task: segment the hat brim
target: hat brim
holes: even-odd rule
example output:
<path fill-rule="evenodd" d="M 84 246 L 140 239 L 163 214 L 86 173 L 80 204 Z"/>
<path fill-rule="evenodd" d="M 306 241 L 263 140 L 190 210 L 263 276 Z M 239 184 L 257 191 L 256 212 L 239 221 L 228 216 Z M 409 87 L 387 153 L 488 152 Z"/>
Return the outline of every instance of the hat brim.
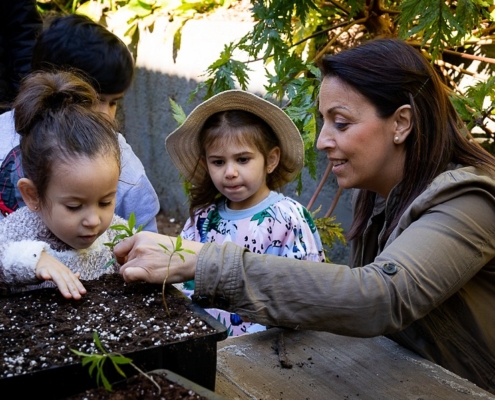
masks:
<path fill-rule="evenodd" d="M 279 140 L 281 151 L 281 156 L 293 171 L 285 175 L 280 182 L 276 182 L 278 187 L 282 186 L 294 179 L 304 166 L 304 146 L 301 134 L 291 119 L 282 109 L 254 94 L 240 90 L 228 90 L 213 96 L 199 105 L 191 112 L 182 125 L 168 135 L 165 141 L 165 147 L 172 161 L 182 176 L 193 185 L 199 184 L 207 172 L 203 164 L 197 162 L 201 156 L 198 142 L 198 137 L 206 120 L 212 115 L 219 112 L 231 110 L 241 110 L 249 112 L 261 118 L 270 125 Z"/>

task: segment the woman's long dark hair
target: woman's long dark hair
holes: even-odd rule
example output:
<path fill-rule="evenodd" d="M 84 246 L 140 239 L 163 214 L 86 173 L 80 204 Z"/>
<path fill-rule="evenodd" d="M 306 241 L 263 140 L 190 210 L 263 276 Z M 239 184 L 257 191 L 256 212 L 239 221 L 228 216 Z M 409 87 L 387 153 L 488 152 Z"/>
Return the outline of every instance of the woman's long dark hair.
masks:
<path fill-rule="evenodd" d="M 401 105 L 411 105 L 413 119 L 413 129 L 405 141 L 406 155 L 399 203 L 391 218 L 386 233 L 386 239 L 396 226 L 401 215 L 416 197 L 426 189 L 427 185 L 451 163 L 474 166 L 492 174 L 495 169 L 495 158 L 477 144 L 466 139 L 465 127 L 449 99 L 448 90 L 431 64 L 414 48 L 403 41 L 395 39 L 377 39 L 332 56 L 325 56 L 319 64 L 323 77 L 336 77 L 349 85 L 366 98 L 376 107 L 379 117 L 384 118 L 390 117 Z M 361 235 L 372 212 L 375 193 L 362 189 L 357 200 L 356 213 L 347 237 L 351 240 Z"/>

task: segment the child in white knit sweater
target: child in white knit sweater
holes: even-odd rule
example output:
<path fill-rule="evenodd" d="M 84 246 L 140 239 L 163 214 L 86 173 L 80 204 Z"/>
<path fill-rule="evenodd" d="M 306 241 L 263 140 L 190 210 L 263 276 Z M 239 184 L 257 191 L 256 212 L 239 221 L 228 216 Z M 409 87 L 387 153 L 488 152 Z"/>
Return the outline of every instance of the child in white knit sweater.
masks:
<path fill-rule="evenodd" d="M 94 279 L 105 273 L 114 272 L 114 267 L 104 268 L 113 256 L 111 251 L 104 243 L 111 242 L 118 232 L 108 229 L 110 225 L 127 223 L 123 219 L 114 215 L 116 193 L 120 170 L 120 150 L 114 126 L 105 115 L 97 111 L 98 97 L 91 85 L 81 78 L 69 72 L 47 73 L 35 73 L 24 80 L 14 104 L 16 129 L 21 135 L 22 165 L 25 175 L 18 183 L 18 187 L 27 206 L 19 209 L 0 222 L 0 285 L 4 291 L 16 291 L 56 285 L 64 297 L 78 299 L 86 292 L 79 279 Z"/>

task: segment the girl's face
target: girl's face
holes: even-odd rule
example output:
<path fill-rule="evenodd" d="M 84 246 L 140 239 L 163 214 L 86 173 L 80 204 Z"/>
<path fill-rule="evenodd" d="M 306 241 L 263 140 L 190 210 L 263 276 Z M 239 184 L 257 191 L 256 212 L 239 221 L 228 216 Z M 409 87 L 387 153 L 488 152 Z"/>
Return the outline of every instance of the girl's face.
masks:
<path fill-rule="evenodd" d="M 397 116 L 398 111 L 388 118 L 383 119 L 378 116 L 376 107 L 358 92 L 336 77 L 328 77 L 323 80 L 320 90 L 319 99 L 319 107 L 323 120 L 323 126 L 317 142 L 317 148 L 322 151 L 326 151 L 327 157 L 333 165 L 332 172 L 336 175 L 339 186 L 343 188 L 358 188 L 370 190 L 386 198 L 393 187 L 402 179 L 405 156 L 403 141 L 407 135 L 403 135 L 401 130 L 404 124 Z M 396 136 L 400 139 L 394 142 Z"/>
<path fill-rule="evenodd" d="M 40 216 L 49 229 L 61 240 L 75 249 L 84 249 L 90 247 L 97 238 L 106 231 L 110 224 L 114 213 L 117 188 L 119 176 L 119 169 L 116 160 L 109 156 L 102 155 L 92 159 L 85 157 L 76 157 L 69 163 L 59 163 L 55 168 L 47 188 L 45 205 L 41 207 Z"/>
<path fill-rule="evenodd" d="M 270 191 L 266 184 L 266 179 L 267 173 L 271 172 L 278 164 L 280 149 L 276 147 L 272 149 L 265 162 L 264 156 L 256 147 L 235 141 L 229 141 L 229 144 L 219 145 L 215 143 L 206 148 L 206 163 L 208 171 L 217 190 L 229 200 L 228 204 L 229 208 L 236 210 L 243 210 L 254 206 L 263 200 L 269 195 Z"/>

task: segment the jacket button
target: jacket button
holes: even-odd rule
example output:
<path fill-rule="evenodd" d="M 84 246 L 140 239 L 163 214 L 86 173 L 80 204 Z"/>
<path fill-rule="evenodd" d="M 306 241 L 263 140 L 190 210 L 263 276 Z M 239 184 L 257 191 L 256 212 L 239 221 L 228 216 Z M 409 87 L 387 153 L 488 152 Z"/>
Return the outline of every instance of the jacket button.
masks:
<path fill-rule="evenodd" d="M 389 275 L 392 275 L 396 273 L 397 271 L 397 267 L 395 264 L 391 263 L 387 263 L 382 266 L 382 268 L 383 272 Z"/>
<path fill-rule="evenodd" d="M 193 302 L 197 304 L 201 307 L 205 308 L 209 307 L 210 303 L 208 296 L 200 295 L 193 294 L 191 297 Z"/>

